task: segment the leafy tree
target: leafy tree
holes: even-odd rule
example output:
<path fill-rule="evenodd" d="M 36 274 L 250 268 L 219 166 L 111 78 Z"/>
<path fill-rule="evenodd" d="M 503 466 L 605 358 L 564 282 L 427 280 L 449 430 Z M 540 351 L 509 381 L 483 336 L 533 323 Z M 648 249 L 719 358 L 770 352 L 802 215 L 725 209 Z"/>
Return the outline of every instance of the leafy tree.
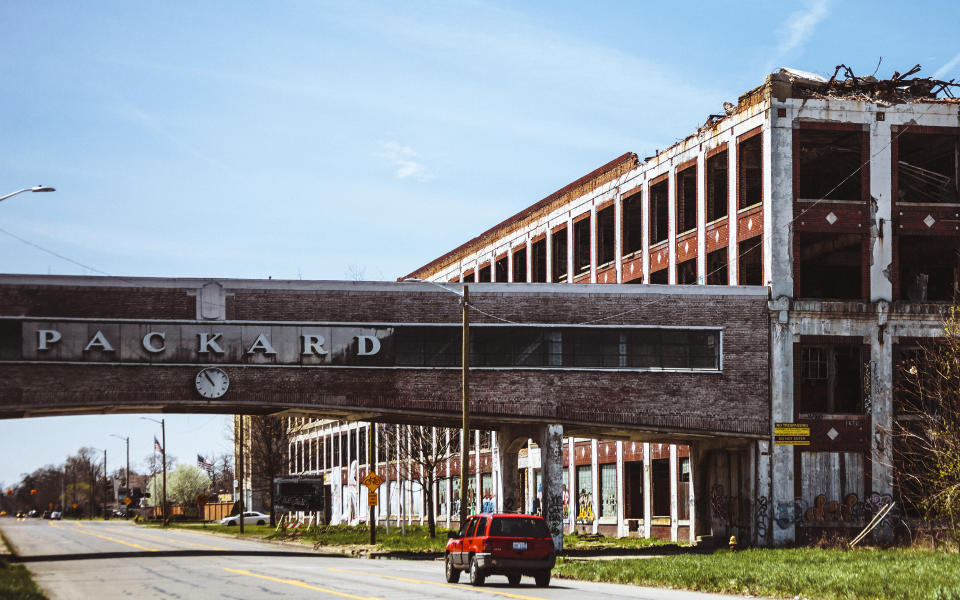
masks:
<path fill-rule="evenodd" d="M 197 497 L 209 489 L 212 480 L 204 471 L 193 465 L 178 464 L 173 471 L 167 473 L 167 488 L 168 498 L 185 507 L 195 506 Z"/>
<path fill-rule="evenodd" d="M 922 344 L 900 366 L 901 381 L 897 396 L 897 416 L 894 422 L 894 465 L 901 503 L 911 512 L 919 513 L 934 524 L 945 528 L 954 542 L 960 544 L 960 307 L 953 307 L 945 323 L 943 336 L 931 342 Z"/>

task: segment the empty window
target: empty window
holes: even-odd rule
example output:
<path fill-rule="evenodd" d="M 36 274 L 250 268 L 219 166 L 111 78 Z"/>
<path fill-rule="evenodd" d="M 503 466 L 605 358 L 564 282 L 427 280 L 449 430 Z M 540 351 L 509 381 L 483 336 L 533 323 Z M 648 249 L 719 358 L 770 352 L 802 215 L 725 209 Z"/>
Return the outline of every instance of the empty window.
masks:
<path fill-rule="evenodd" d="M 546 239 L 545 237 L 531 244 L 532 281 L 541 283 L 547 281 L 547 254 Z"/>
<path fill-rule="evenodd" d="M 503 256 L 495 261 L 495 281 L 500 282 L 507 282 L 509 277 L 508 266 L 508 260 L 506 256 Z"/>
<path fill-rule="evenodd" d="M 676 264 L 677 273 L 676 280 L 677 284 L 688 285 L 695 285 L 697 282 L 697 260 L 695 258 Z"/>
<path fill-rule="evenodd" d="M 472 271 L 463 275 L 462 280 L 462 282 L 466 283 L 475 281 L 475 277 L 473 272 Z"/>
<path fill-rule="evenodd" d="M 513 255 L 513 282 L 527 282 L 526 248 L 521 248 L 523 249 L 514 250 Z"/>
<path fill-rule="evenodd" d="M 762 146 L 761 135 L 757 134 L 743 141 L 738 144 L 738 208 L 742 209 L 762 202 Z"/>
<path fill-rule="evenodd" d="M 478 282 L 491 282 L 491 268 L 489 263 L 479 269 L 478 274 Z"/>
<path fill-rule="evenodd" d="M 551 242 L 552 246 L 552 282 L 564 282 L 567 278 L 568 254 L 568 233 L 566 228 L 562 228 L 552 234 Z"/>
<path fill-rule="evenodd" d="M 898 148 L 898 201 L 920 203 L 960 203 L 960 190 L 958 190 L 958 170 L 960 170 L 960 136 L 954 135 L 923 134 L 904 132 L 897 138 Z"/>
<path fill-rule="evenodd" d="M 614 261 L 615 227 L 615 218 L 613 205 L 597 212 L 596 218 L 597 224 L 597 232 L 598 262 L 600 266 L 604 266 Z"/>
<path fill-rule="evenodd" d="M 960 297 L 960 276 L 960 240 L 954 237 L 928 236 L 897 236 L 899 259 L 899 296 L 912 302 L 948 302 Z"/>
<path fill-rule="evenodd" d="M 656 244 L 668 239 L 668 182 L 665 180 L 655 185 L 650 186 L 650 207 L 651 219 L 650 228 L 652 239 L 650 244 Z"/>
<path fill-rule="evenodd" d="M 663 268 L 650 274 L 650 284 L 669 284 L 668 270 L 667 268 Z"/>
<path fill-rule="evenodd" d="M 863 265 L 862 236 L 855 234 L 837 234 L 795 233 L 794 240 L 796 255 L 795 288 L 797 297 L 828 299 L 859 299 L 863 297 L 862 281 Z"/>
<path fill-rule="evenodd" d="M 590 271 L 590 220 L 587 216 L 574 224 L 574 277 Z"/>
<path fill-rule="evenodd" d="M 832 200 L 861 201 L 861 149 L 863 133 L 859 131 L 806 131 L 800 130 L 794 132 L 797 156 L 796 187 L 798 200 Z"/>
<path fill-rule="evenodd" d="M 697 222 L 697 180 L 696 165 L 693 165 L 676 174 L 676 230 L 678 235 L 696 228 Z"/>
<path fill-rule="evenodd" d="M 707 213 L 706 220 L 709 222 L 728 216 L 728 191 L 729 187 L 728 166 L 728 152 L 724 150 L 707 159 L 705 168 L 706 174 L 706 207 Z"/>
<path fill-rule="evenodd" d="M 739 285 L 763 285 L 763 264 L 762 241 L 762 237 L 756 237 L 748 239 L 737 244 L 738 254 L 738 281 Z"/>
<path fill-rule="evenodd" d="M 707 285 L 726 285 L 729 283 L 728 270 L 728 251 L 725 247 L 707 254 L 706 277 L 706 281 Z"/>
<path fill-rule="evenodd" d="M 622 252 L 625 257 L 642 250 L 643 245 L 641 192 L 638 192 L 623 198 L 622 209 Z"/>
<path fill-rule="evenodd" d="M 799 413 L 825 413 L 856 414 L 862 412 L 864 368 L 863 346 L 859 345 L 824 344 L 826 345 L 800 345 L 799 363 L 795 368 L 799 371 L 798 384 L 800 389 Z"/>

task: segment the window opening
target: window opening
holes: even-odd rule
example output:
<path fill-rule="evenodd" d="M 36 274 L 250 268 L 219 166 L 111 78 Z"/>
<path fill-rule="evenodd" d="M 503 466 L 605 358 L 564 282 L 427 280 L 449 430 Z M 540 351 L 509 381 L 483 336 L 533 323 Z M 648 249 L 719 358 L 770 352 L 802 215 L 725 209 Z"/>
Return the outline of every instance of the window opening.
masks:
<path fill-rule="evenodd" d="M 567 277 L 568 253 L 567 249 L 568 237 L 567 228 L 565 227 L 552 234 L 551 242 L 552 244 L 552 280 L 555 282 L 562 282 L 566 281 Z"/>
<path fill-rule="evenodd" d="M 590 220 L 587 216 L 574 224 L 574 277 L 578 276 L 590 270 Z"/>
<path fill-rule="evenodd" d="M 642 250 L 643 245 L 641 192 L 637 192 L 623 199 L 622 208 L 622 252 L 625 257 Z"/>
<path fill-rule="evenodd" d="M 598 262 L 599 266 L 606 266 L 613 263 L 615 250 L 615 218 L 613 205 L 612 205 L 597 212 L 596 218 L 597 226 L 597 240 Z"/>
<path fill-rule="evenodd" d="M 695 164 L 676 174 L 676 227 L 677 235 L 696 229 L 697 223 L 697 169 Z"/>
<path fill-rule="evenodd" d="M 835 345 L 802 345 L 800 349 L 799 382 L 800 390 L 799 413 L 857 414 L 863 411 L 864 348 L 860 345 Z"/>
<path fill-rule="evenodd" d="M 706 281 L 707 285 L 726 285 L 729 283 L 728 270 L 728 252 L 727 248 L 722 248 L 707 254 L 706 277 Z"/>
<path fill-rule="evenodd" d="M 797 270 L 795 280 L 796 296 L 805 298 L 860 300 L 863 296 L 862 276 L 863 270 L 862 236 L 855 234 L 796 233 L 794 238 L 797 260 Z"/>
<path fill-rule="evenodd" d="M 859 131 L 809 131 L 799 130 L 794 132 L 797 142 L 797 170 L 795 174 L 797 199 L 803 201 L 829 200 L 862 201 L 861 188 L 861 174 L 858 170 L 861 165 L 861 145 L 863 134 Z"/>
<path fill-rule="evenodd" d="M 709 222 L 728 216 L 728 191 L 729 187 L 728 164 L 728 152 L 724 150 L 708 158 L 706 162 L 706 201 L 707 215 L 706 220 Z"/>
<path fill-rule="evenodd" d="M 468 272 L 470 273 L 465 274 L 462 279 L 462 282 L 466 283 L 470 283 L 475 281 L 475 277 L 473 272 Z"/>
<path fill-rule="evenodd" d="M 898 201 L 917 203 L 960 203 L 960 189 L 958 189 L 958 173 L 960 166 L 960 135 L 925 134 L 904 132 L 897 140 L 898 146 Z"/>
<path fill-rule="evenodd" d="M 660 270 L 652 272 L 650 275 L 650 284 L 663 284 L 665 285 L 669 283 L 668 270 L 669 269 L 665 268 Z"/>
<path fill-rule="evenodd" d="M 652 239 L 650 244 L 656 244 L 668 239 L 668 184 L 667 179 L 650 187 L 650 205 L 651 219 L 650 228 Z"/>
<path fill-rule="evenodd" d="M 738 281 L 739 285 L 763 285 L 763 268 L 762 237 L 756 237 L 737 243 L 738 255 Z"/>
<path fill-rule="evenodd" d="M 480 268 L 478 274 L 477 282 L 491 282 L 491 268 L 489 264 L 485 266 Z"/>
<path fill-rule="evenodd" d="M 546 238 L 544 238 L 531 244 L 532 282 L 542 283 L 547 281 L 547 255 Z"/>
<path fill-rule="evenodd" d="M 742 209 L 762 202 L 762 148 L 761 135 L 757 134 L 738 144 L 738 208 Z"/>
<path fill-rule="evenodd" d="M 668 458 L 652 459 L 652 511 L 654 516 L 670 516 L 670 488 L 669 479 L 670 475 L 669 462 Z"/>
<path fill-rule="evenodd" d="M 697 259 L 695 258 L 676 264 L 677 273 L 676 280 L 677 284 L 686 285 L 697 285 Z"/>
<path fill-rule="evenodd" d="M 509 277 L 508 266 L 508 258 L 505 256 L 495 261 L 495 282 L 507 282 Z"/>
<path fill-rule="evenodd" d="M 949 302 L 960 297 L 960 240 L 954 237 L 928 236 L 897 236 L 900 282 L 899 280 L 899 296 L 913 302 Z"/>
<path fill-rule="evenodd" d="M 526 247 L 513 251 L 513 282 L 523 283 L 527 282 Z"/>
<path fill-rule="evenodd" d="M 576 467 L 577 503 L 577 511 L 576 522 L 591 522 L 594 520 L 593 505 L 592 469 L 590 465 L 585 465 Z"/>
<path fill-rule="evenodd" d="M 689 520 L 689 500 L 690 478 L 690 460 L 687 456 L 679 458 L 678 489 L 677 493 L 678 511 L 678 520 Z"/>
<path fill-rule="evenodd" d="M 601 495 L 600 498 L 600 517 L 616 517 L 617 495 L 616 464 L 601 464 L 599 474 Z"/>

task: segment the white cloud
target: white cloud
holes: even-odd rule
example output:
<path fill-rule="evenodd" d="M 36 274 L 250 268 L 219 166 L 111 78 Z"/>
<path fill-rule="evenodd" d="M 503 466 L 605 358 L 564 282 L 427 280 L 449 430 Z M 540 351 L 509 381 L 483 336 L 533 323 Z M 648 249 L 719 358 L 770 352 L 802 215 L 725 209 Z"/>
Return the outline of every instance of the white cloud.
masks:
<path fill-rule="evenodd" d="M 954 68 L 960 64 L 960 52 L 949 61 L 932 74 L 933 79 L 940 79 L 950 74 Z"/>
<path fill-rule="evenodd" d="M 415 160 L 417 154 L 412 148 L 402 145 L 395 141 L 389 141 L 381 144 L 383 150 L 375 155 L 387 159 L 396 168 L 395 177 L 398 179 L 414 178 L 420 181 L 427 181 L 433 178 L 427 171 L 423 164 Z"/>
<path fill-rule="evenodd" d="M 802 46 L 812 35 L 816 27 L 829 13 L 830 0 L 810 0 L 803 8 L 790 14 L 782 29 L 784 38 L 776 50 L 776 61 L 788 53 Z"/>

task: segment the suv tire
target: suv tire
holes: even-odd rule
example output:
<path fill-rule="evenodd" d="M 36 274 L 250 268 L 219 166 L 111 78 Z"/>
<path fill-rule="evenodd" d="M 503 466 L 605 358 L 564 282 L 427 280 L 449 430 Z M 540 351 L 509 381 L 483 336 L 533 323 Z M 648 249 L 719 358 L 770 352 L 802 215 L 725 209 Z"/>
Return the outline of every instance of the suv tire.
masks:
<path fill-rule="evenodd" d="M 457 583 L 460 578 L 460 572 L 453 564 L 453 560 L 452 555 L 448 553 L 445 558 L 445 578 L 448 583 Z"/>
<path fill-rule="evenodd" d="M 474 586 L 483 586 L 485 579 L 485 575 L 480 570 L 479 565 L 475 557 L 471 555 L 469 569 L 470 584 Z"/>
<path fill-rule="evenodd" d="M 516 586 L 520 583 L 521 579 L 521 573 L 512 573 L 507 575 L 507 579 L 510 586 Z"/>
<path fill-rule="evenodd" d="M 547 569 L 536 573 L 534 576 L 536 585 L 539 587 L 546 587 L 549 585 L 551 577 L 551 571 Z"/>

